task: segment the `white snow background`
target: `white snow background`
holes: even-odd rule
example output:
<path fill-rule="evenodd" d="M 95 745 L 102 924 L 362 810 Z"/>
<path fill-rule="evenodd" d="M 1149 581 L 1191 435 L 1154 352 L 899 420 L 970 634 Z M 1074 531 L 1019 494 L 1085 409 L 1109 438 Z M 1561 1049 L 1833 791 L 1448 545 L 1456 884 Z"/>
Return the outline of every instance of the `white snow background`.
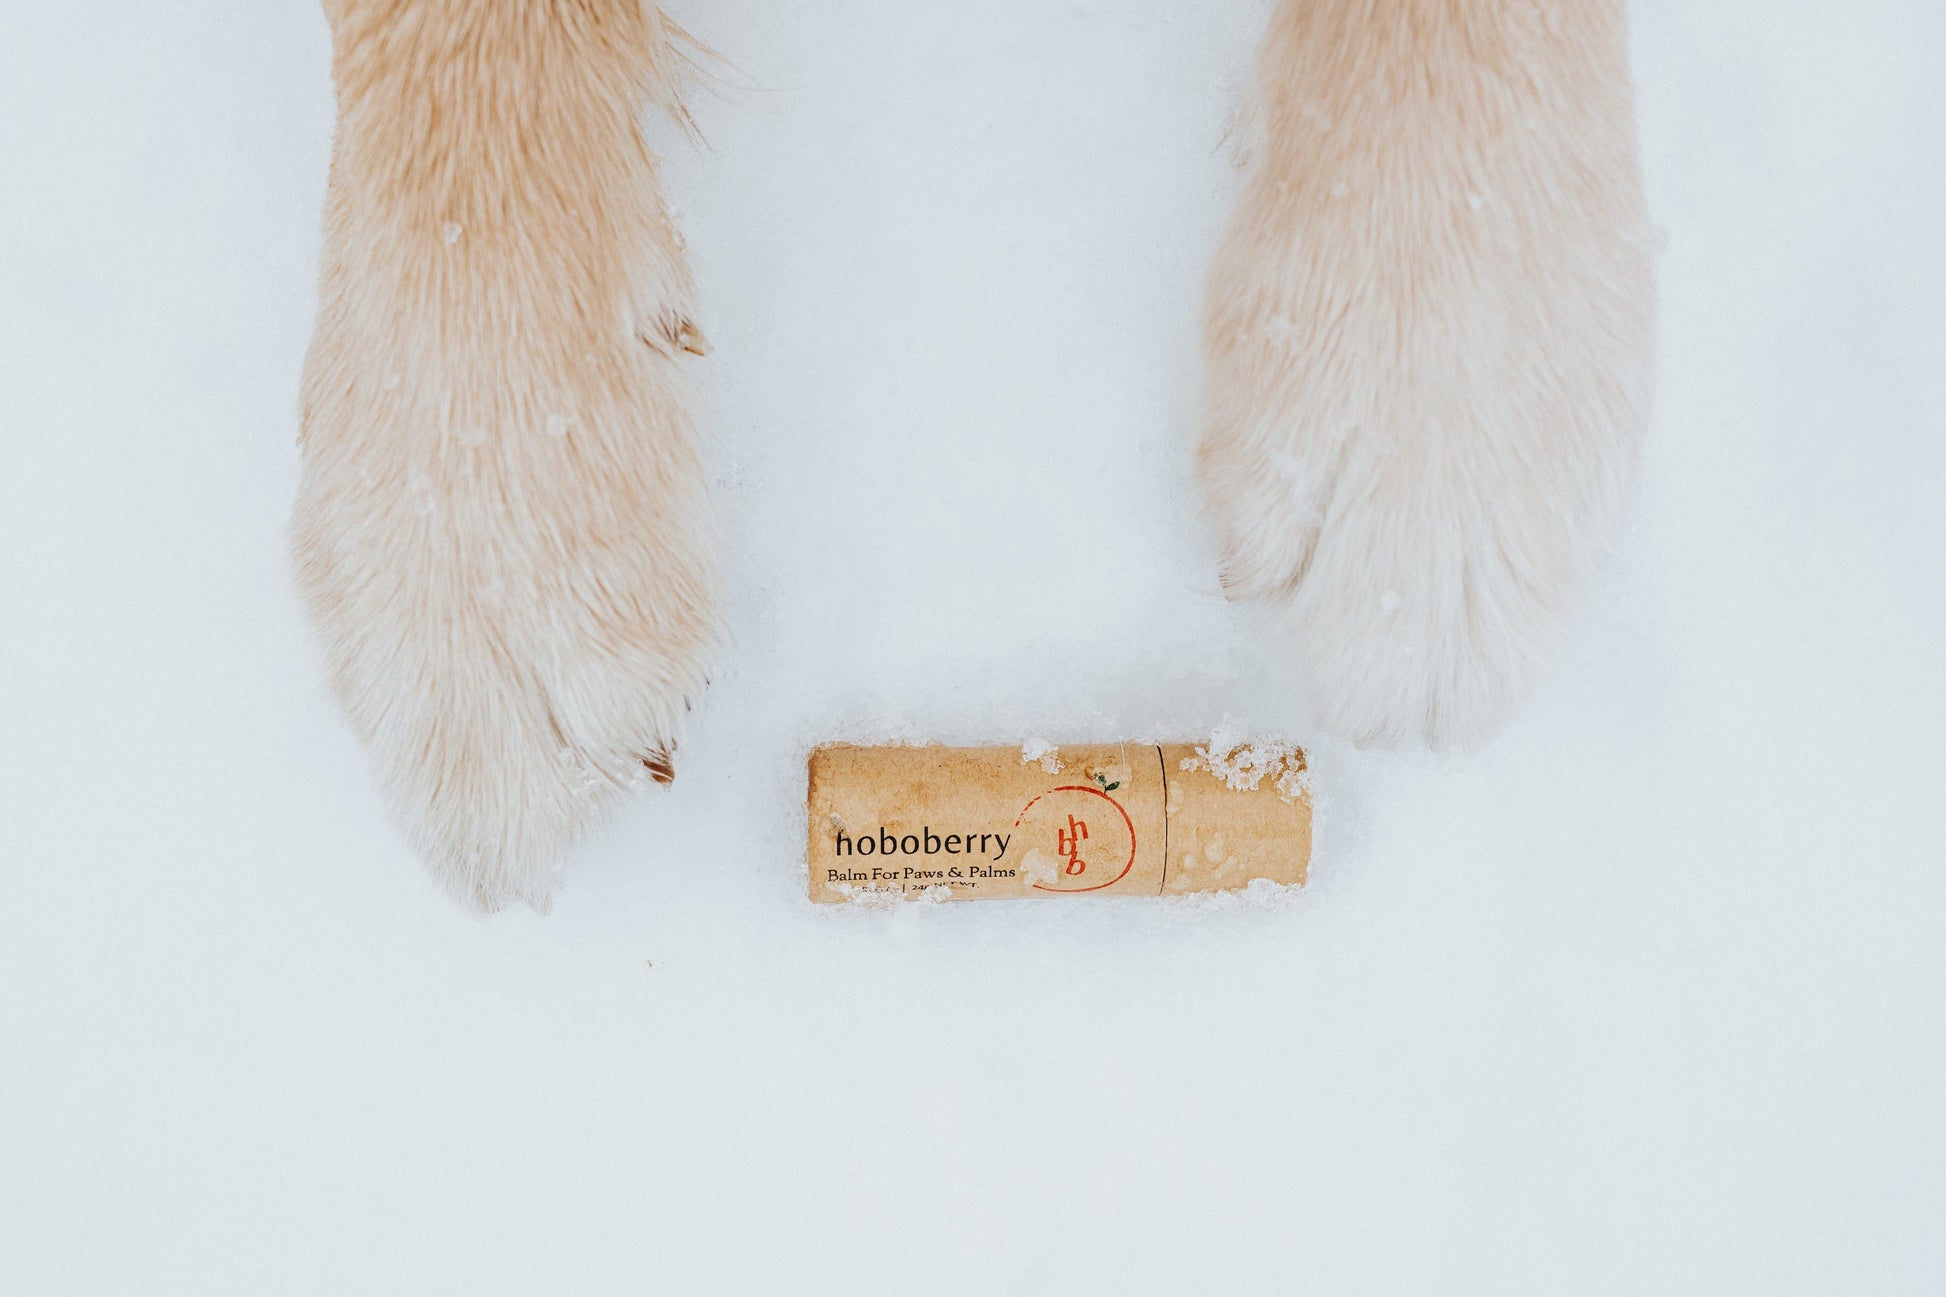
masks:
<path fill-rule="evenodd" d="M 1282 903 L 1028 903 L 820 912 L 804 900 L 801 761 L 811 742 L 842 735 L 1003 741 L 1204 734 L 1224 719 L 1314 740 L 1273 649 L 1219 599 L 1190 484 L 1200 278 L 1236 184 L 1223 142 L 1268 0 L 671 0 L 670 11 L 737 66 L 697 107 L 707 149 L 655 127 L 696 262 L 708 335 L 706 447 L 723 519 L 732 645 L 680 754 L 674 789 L 645 793 L 577 853 L 555 913 L 475 917 L 436 892 L 387 823 L 297 609 L 283 549 L 332 114 L 326 26 L 313 3 L 5 3 L 0 14 L 0 1289 L 8 1293 L 1938 1293 L 1946 1290 L 1946 715 L 1946 13 L 1935 1 L 1642 3 L 1634 17 L 1646 171 L 1663 243 L 1659 405 L 1629 526 L 1556 668 L 1502 738 L 1470 757 L 1315 749 L 1325 814 L 1311 889 Z"/>

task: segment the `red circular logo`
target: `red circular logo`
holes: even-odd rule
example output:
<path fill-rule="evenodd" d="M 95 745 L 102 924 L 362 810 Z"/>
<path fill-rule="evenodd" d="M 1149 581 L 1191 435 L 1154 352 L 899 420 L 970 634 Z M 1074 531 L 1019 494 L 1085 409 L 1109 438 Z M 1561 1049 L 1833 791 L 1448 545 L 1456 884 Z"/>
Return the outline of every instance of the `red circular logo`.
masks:
<path fill-rule="evenodd" d="M 1122 805 L 1100 788 L 1080 785 L 1059 786 L 1035 797 L 1025 806 L 1014 824 L 1025 847 L 1023 870 L 1033 889 L 1052 892 L 1079 893 L 1105 889 L 1124 879 L 1132 869 L 1136 852 L 1136 836 L 1131 819 Z"/>

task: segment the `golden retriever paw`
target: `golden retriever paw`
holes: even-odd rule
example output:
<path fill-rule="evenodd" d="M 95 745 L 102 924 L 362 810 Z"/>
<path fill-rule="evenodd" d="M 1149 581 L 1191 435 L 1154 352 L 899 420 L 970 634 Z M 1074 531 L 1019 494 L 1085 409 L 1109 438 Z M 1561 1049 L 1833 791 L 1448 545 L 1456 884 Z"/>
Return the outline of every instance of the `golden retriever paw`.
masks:
<path fill-rule="evenodd" d="M 333 12 L 340 119 L 326 212 L 320 312 L 304 378 L 303 470 L 292 530 L 298 584 L 325 645 L 331 677 L 399 821 L 446 887 L 488 909 L 516 900 L 546 909 L 567 847 L 621 789 L 674 778 L 670 756 L 684 712 L 700 690 L 715 626 L 705 484 L 694 449 L 684 369 L 705 347 L 692 319 L 682 242 L 667 214 L 636 117 L 642 101 L 666 95 L 667 35 L 637 2 L 588 6 L 587 22 L 541 22 L 520 6 L 466 6 L 458 19 L 436 20 L 455 0 L 403 7 L 348 1 Z"/>
<path fill-rule="evenodd" d="M 1636 156 L 1622 4 L 1612 0 L 1567 11 L 1487 0 L 1461 5 L 1407 3 L 1383 15 L 1349 0 L 1286 0 L 1271 24 L 1248 124 L 1245 191 L 1213 268 L 1205 322 L 1206 400 L 1198 467 L 1232 595 L 1277 609 L 1324 724 L 1361 742 L 1464 746 L 1492 732 L 1550 653 L 1577 588 L 1612 539 L 1650 400 L 1654 273 Z"/>

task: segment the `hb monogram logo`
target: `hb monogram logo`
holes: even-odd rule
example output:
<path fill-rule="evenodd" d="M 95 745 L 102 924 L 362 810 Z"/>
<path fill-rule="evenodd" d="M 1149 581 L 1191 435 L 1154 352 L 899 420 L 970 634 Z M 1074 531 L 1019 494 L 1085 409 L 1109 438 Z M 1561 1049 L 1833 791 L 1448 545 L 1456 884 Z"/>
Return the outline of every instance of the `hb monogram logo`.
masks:
<path fill-rule="evenodd" d="M 1035 890 L 1061 892 L 1088 892 L 1110 887 L 1130 873 L 1136 856 L 1136 836 L 1131 818 L 1120 803 L 1099 787 L 1071 785 L 1054 788 L 1030 800 L 1014 824 L 1025 847 L 1024 872 Z"/>
<path fill-rule="evenodd" d="M 1064 830 L 1057 830 L 1057 847 L 1065 862 L 1063 875 L 1076 876 L 1086 873 L 1086 863 L 1080 858 L 1080 843 L 1088 838 L 1089 834 L 1086 822 L 1078 819 L 1071 812 L 1068 817 L 1068 827 Z"/>

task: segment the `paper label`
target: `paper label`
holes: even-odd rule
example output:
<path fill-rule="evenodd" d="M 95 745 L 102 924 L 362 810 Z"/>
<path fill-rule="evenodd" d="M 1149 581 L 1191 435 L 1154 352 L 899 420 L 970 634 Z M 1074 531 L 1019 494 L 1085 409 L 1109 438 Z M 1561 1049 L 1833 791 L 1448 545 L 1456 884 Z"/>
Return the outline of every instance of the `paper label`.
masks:
<path fill-rule="evenodd" d="M 1155 895 L 1239 888 L 1258 878 L 1291 885 L 1304 882 L 1310 850 L 1309 797 L 1288 782 L 1233 788 L 1189 745 L 1119 744 L 1064 748 L 823 747 L 811 755 L 808 786 L 810 897 L 828 903 L 886 895 L 964 899 Z"/>

